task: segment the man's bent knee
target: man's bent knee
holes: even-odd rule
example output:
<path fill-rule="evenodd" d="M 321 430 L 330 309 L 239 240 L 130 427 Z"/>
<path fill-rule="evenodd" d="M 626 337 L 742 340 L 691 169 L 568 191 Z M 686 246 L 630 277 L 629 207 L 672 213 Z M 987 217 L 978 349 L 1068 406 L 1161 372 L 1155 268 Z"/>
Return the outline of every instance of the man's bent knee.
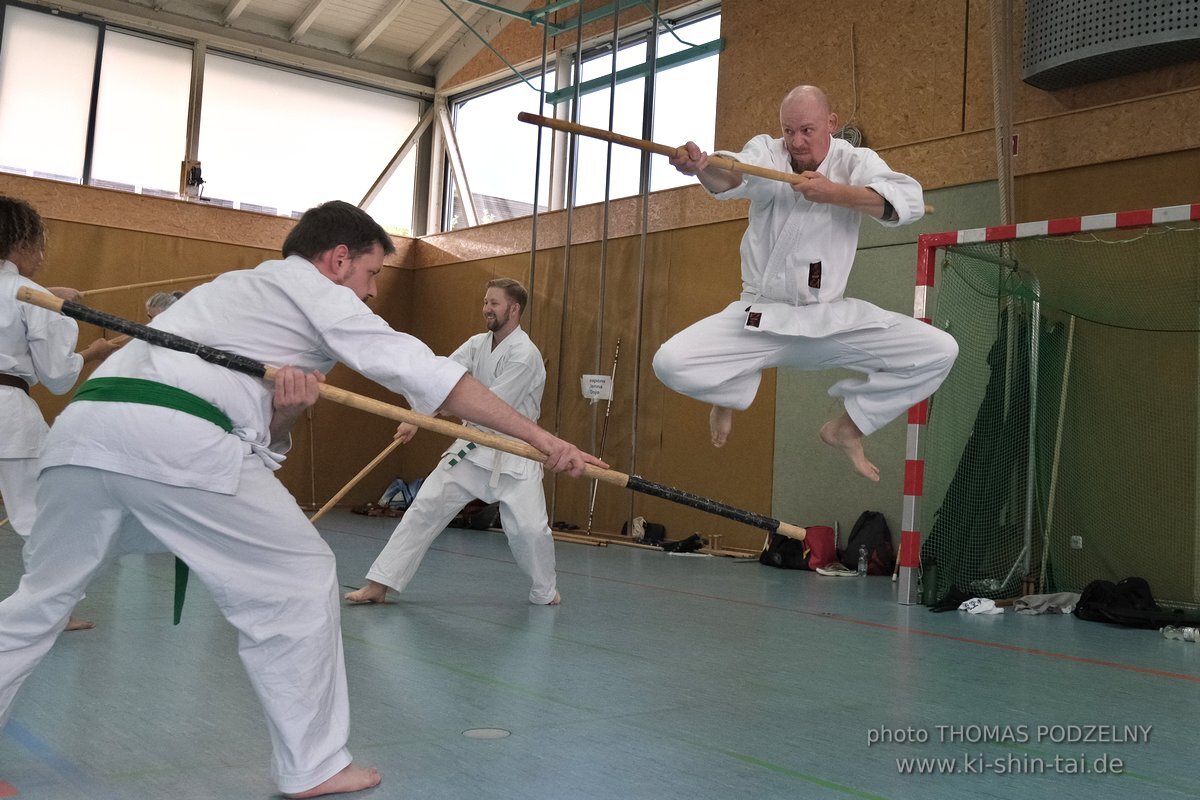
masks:
<path fill-rule="evenodd" d="M 697 379 L 698 375 L 694 364 L 684 348 L 669 340 L 660 347 L 652 361 L 652 367 L 657 378 L 666 386 L 674 391 L 688 395 L 711 387 Z"/>

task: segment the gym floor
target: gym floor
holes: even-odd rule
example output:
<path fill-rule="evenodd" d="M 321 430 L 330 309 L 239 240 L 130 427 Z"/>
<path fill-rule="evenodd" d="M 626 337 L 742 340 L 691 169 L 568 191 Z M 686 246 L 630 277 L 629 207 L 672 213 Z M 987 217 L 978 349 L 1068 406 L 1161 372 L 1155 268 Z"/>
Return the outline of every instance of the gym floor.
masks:
<path fill-rule="evenodd" d="M 1165 640 L 1156 631 L 1117 628 L 1064 616 L 975 616 L 895 603 L 896 584 L 885 578 L 839 578 L 767 568 L 749 560 L 682 555 L 621 546 L 556 545 L 562 607 L 532 607 L 526 601 L 527 584 L 499 534 L 451 529 L 437 539 L 402 602 L 342 610 L 352 712 L 351 749 L 357 761 L 381 769 L 381 786 L 349 797 L 515 800 L 762 800 L 766 798 L 1167 798 L 1200 797 L 1195 738 L 1200 709 L 1200 644 Z M 273 797 L 266 726 L 235 653 L 235 635 L 198 583 L 191 587 L 181 626 L 171 626 L 173 562 L 167 555 L 126 556 L 105 571 L 76 611 L 98 627 L 64 635 L 26 683 L 0 739 L 0 796 L 34 800 L 184 800 Z M 356 588 L 396 521 L 334 511 L 319 525 L 338 557 L 341 583 Z M 0 530 L 0 594 L 9 594 L 19 580 L 21 540 L 6 526 Z"/>

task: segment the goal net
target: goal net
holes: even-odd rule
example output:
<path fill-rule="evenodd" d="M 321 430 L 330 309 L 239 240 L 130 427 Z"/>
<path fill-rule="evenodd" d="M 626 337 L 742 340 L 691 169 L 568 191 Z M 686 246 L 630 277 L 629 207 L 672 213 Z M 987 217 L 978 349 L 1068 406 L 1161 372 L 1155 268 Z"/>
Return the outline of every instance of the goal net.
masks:
<path fill-rule="evenodd" d="M 1200 207 L 1195 205 L 921 237 L 939 256 L 936 291 L 928 307 L 928 321 L 954 335 L 961 352 L 951 373 L 931 401 L 922 433 L 923 495 L 914 522 L 924 534 L 920 554 L 925 580 L 935 577 L 937 598 L 954 586 L 980 596 L 999 598 L 1034 592 L 1079 591 L 1094 579 L 1147 578 L 1156 597 L 1170 605 L 1200 605 Z"/>

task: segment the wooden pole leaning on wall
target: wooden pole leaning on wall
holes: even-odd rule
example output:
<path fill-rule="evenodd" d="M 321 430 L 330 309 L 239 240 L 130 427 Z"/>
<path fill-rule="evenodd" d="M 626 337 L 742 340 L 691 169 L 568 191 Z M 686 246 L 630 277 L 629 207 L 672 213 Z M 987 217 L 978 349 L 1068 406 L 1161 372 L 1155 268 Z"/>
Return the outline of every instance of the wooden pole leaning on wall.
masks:
<path fill-rule="evenodd" d="M 138 289 L 152 288 L 191 282 L 204 282 L 217 278 L 221 273 L 168 279 L 87 290 L 81 291 L 81 295 L 89 298 L 99 294 Z"/>
<path fill-rule="evenodd" d="M 389 455 L 402 443 L 399 439 L 395 439 L 345 485 L 337 492 L 317 511 L 309 519 L 309 523 L 314 523 L 320 518 L 339 501 L 358 483 L 369 474 Z"/>
<path fill-rule="evenodd" d="M 596 128 L 527 112 L 520 112 L 517 117 L 519 121 L 611 142 L 669 157 L 675 157 L 683 148 L 619 134 L 600 128 Z M 786 183 L 798 184 L 805 183 L 808 179 L 799 174 L 780 171 L 741 162 L 729 157 L 709 153 L 708 160 L 711 165 L 720 168 Z M 933 206 L 925 205 L 925 213 L 930 214 L 934 212 Z"/>
<path fill-rule="evenodd" d="M 271 380 L 277 369 L 241 355 L 210 347 L 159 329 L 153 328 L 70 301 L 65 301 L 51 294 L 21 287 L 16 294 L 18 300 L 42 307 L 99 327 L 126 334 L 154 345 L 193 354 L 210 363 L 256 377 Z M 319 387 L 320 396 L 336 403 L 401 422 L 408 422 L 418 427 L 540 462 L 546 457 L 531 445 L 419 413 L 323 383 Z M 590 465 L 585 467 L 584 476 L 663 499 L 796 539 L 804 539 L 806 532 L 804 528 L 741 509 L 707 498 L 631 475 Z"/>

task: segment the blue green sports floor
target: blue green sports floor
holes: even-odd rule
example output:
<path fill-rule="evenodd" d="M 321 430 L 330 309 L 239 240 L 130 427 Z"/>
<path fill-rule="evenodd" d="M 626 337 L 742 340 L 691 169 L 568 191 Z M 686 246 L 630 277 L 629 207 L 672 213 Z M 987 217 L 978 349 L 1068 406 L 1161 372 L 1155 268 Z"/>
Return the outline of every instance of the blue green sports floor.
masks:
<path fill-rule="evenodd" d="M 1062 616 L 937 614 L 895 602 L 896 585 L 885 578 L 829 578 L 726 558 L 675 556 L 638 548 L 557 543 L 561 608 L 533 607 L 501 535 L 451 529 L 438 538 L 401 603 L 342 610 L 352 712 L 351 749 L 358 761 L 381 769 L 382 786 L 347 797 L 524 800 L 758 800 L 764 798 L 1082 798 L 1199 798 L 1200 645 Z M 98 624 L 92 631 L 65 634 L 24 687 L 9 725 L 0 734 L 0 797 L 46 800 L 272 798 L 266 727 L 235 653 L 235 636 L 200 586 L 192 586 L 181 626 L 171 626 L 172 560 L 159 555 L 124 557 L 95 582 L 77 612 Z M 395 522 L 335 511 L 319 525 L 338 556 L 341 583 L 356 587 Z M 20 541 L 7 526 L 0 530 L 0 593 L 9 594 L 20 576 Z M 509 732 L 499 739 L 463 735 L 479 729 Z M 1140 741 L 1070 741 L 1134 737 Z"/>

